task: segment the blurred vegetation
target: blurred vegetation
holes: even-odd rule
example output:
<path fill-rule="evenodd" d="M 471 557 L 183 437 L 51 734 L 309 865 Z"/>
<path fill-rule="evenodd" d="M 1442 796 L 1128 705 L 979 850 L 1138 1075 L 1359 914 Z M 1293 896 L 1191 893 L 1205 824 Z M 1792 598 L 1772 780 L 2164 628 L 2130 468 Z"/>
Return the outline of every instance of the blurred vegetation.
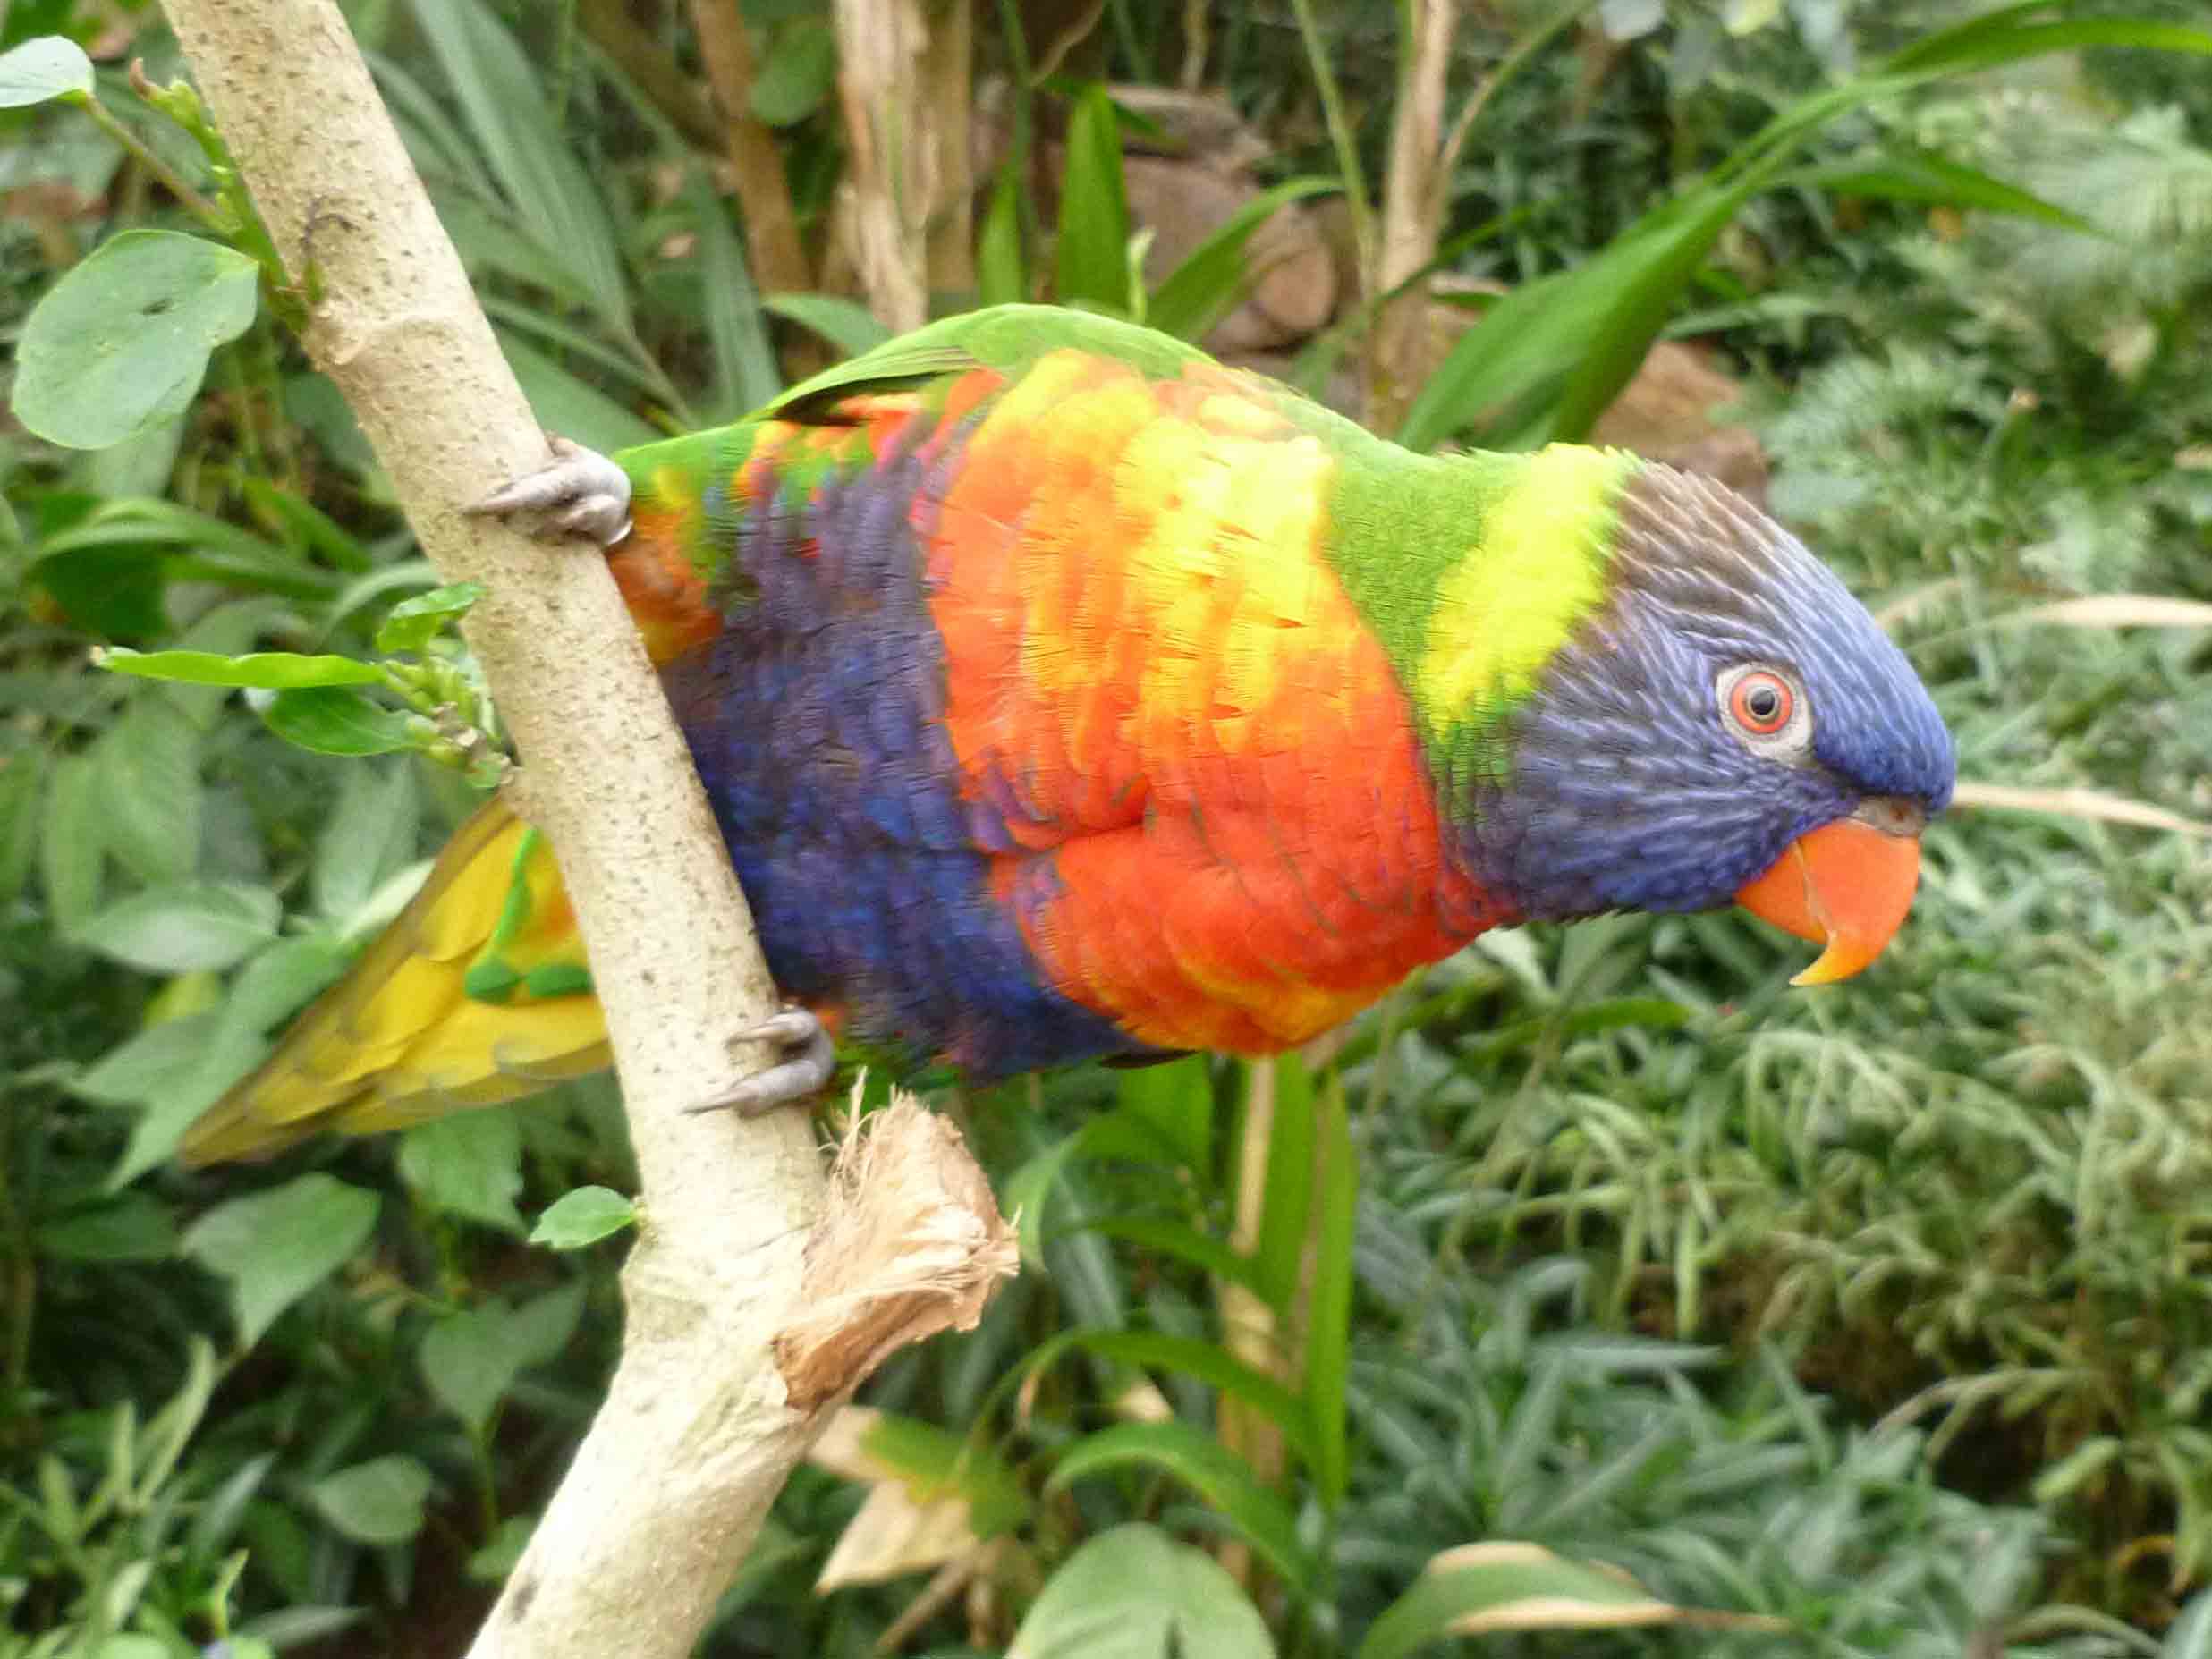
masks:
<path fill-rule="evenodd" d="M 1484 100 L 1447 176 L 1434 264 L 1479 311 L 1405 414 L 1412 437 L 1525 443 L 1584 432 L 1662 333 L 1710 343 L 1773 461 L 1772 500 L 1897 631 L 1957 732 L 1965 779 L 2026 794 L 1936 825 L 1916 918 L 1876 969 L 1840 991 L 1788 991 L 1801 951 L 1730 915 L 1496 935 L 1411 984 L 1309 1061 L 1066 1073 L 945 1102 L 1023 1219 L 1028 1267 L 974 1333 L 894 1358 L 835 1449 L 792 1481 L 703 1649 L 716 1655 L 1087 1653 L 1395 1655 L 1441 1643 L 1515 1654 L 2196 1655 L 2212 1650 L 2212 76 L 2203 57 L 2109 43 L 2204 21 L 2191 0 L 2004 9 L 1821 0 L 1614 0 L 1474 8 L 1453 38 L 1452 100 Z M 89 646 L 335 654 L 469 683 L 443 598 L 390 619 L 434 584 L 342 403 L 287 340 L 274 300 L 122 443 L 69 451 L 0 423 L 0 1655 L 459 1652 L 589 1414 L 618 1338 L 617 1244 L 535 1248 L 530 1219 L 573 1188 L 631 1184 L 611 1082 L 246 1169 L 181 1172 L 174 1137 L 400 902 L 470 796 L 445 730 L 374 686 L 236 692 L 97 672 Z M 701 91 L 690 6 L 359 0 L 348 11 L 544 423 L 603 448 L 733 417 L 802 368 L 881 337 L 832 232 L 847 155 L 826 4 L 746 0 L 750 116 L 769 132 L 808 288 L 761 290 L 762 177 L 732 171 Z M 976 16 L 975 99 L 1004 140 L 977 180 L 970 241 L 928 259 L 936 305 L 1057 296 L 1203 335 L 1243 297 L 1267 207 L 1342 196 L 1352 259 L 1392 165 L 1400 8 L 1112 1 Z M 180 72 L 159 15 L 132 0 L 19 0 L 0 13 L 0 51 L 64 34 L 92 52 L 103 121 L 67 100 L 0 109 L 0 329 L 21 346 L 35 305 L 117 231 L 204 229 L 164 176 L 205 172 L 190 135 L 132 96 L 124 65 Z M 1127 85 L 1174 83 L 1190 64 L 1268 140 L 1264 200 L 1165 273 L 1134 258 L 1123 151 L 1157 134 Z M 1380 314 L 1370 264 L 1296 366 L 1323 390 Z M 935 1496 L 931 1522 L 891 1551 L 903 1508 Z"/>

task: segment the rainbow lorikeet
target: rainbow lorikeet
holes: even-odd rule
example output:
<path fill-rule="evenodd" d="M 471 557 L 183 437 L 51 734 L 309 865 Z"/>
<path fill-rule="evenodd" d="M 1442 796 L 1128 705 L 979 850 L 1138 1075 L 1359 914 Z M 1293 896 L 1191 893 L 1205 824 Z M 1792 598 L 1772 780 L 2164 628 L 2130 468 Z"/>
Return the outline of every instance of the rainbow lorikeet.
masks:
<path fill-rule="evenodd" d="M 1625 910 L 1691 911 L 1736 902 L 1826 949 L 1800 981 L 1839 979 L 1871 961 L 1903 920 L 1917 881 L 1920 830 L 1952 794 L 1954 748 L 1924 687 L 1869 614 L 1792 535 L 1724 487 L 1622 453 L 1562 445 L 1530 454 L 1415 455 L 1266 380 L 1142 328 L 1053 308 L 1005 307 L 939 322 L 825 373 L 742 423 L 606 457 L 578 451 L 486 504 L 544 508 L 599 539 L 661 673 L 792 1013 L 776 1025 L 798 1057 L 745 1106 L 826 1079 L 820 1017 L 847 1037 L 991 1078 L 1084 1058 L 1279 1050 L 1314 1037 L 1494 925 Z M 411 907 L 185 1141 L 196 1160 L 266 1152 L 322 1127 L 375 1130 L 513 1096 L 606 1062 L 602 1020 L 550 851 L 496 800 L 463 825 Z"/>

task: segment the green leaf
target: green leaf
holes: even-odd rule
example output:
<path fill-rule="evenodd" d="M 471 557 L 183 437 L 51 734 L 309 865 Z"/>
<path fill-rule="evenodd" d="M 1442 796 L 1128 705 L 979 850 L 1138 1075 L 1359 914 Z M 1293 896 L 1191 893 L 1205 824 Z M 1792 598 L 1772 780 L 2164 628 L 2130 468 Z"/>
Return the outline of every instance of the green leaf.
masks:
<path fill-rule="evenodd" d="M 35 748 L 0 757 L 0 907 L 5 906 L 23 889 L 37 851 L 46 766 L 44 753 Z"/>
<path fill-rule="evenodd" d="M 554 101 L 529 57 L 491 8 L 437 3 L 412 6 L 413 19 L 429 45 L 517 223 L 541 253 L 569 274 L 572 287 L 610 324 L 627 333 L 629 284 L 599 185 L 585 169 L 557 123 Z"/>
<path fill-rule="evenodd" d="M 140 1105 L 176 1085 L 198 1066 L 219 1017 L 209 1011 L 166 1020 L 146 1028 L 102 1056 L 100 1060 L 69 1083 L 69 1090 L 79 1097 L 113 1107 Z"/>
<path fill-rule="evenodd" d="M 405 760 L 344 767 L 337 800 L 325 821 L 318 841 L 310 884 L 318 912 L 340 923 L 349 922 L 385 882 L 408 861 L 414 850 L 420 813 L 412 768 Z"/>
<path fill-rule="evenodd" d="M 497 332 L 503 353 L 511 364 L 540 426 L 606 453 L 657 441 L 665 436 L 594 386 L 581 380 L 507 329 Z"/>
<path fill-rule="evenodd" d="M 528 1240 L 562 1252 L 583 1248 L 633 1225 L 637 1220 L 637 1209 L 631 1199 L 604 1187 L 588 1185 L 564 1194 L 542 1212 Z"/>
<path fill-rule="evenodd" d="M 491 1412 L 523 1367 L 506 1350 L 506 1304 L 493 1298 L 482 1306 L 447 1316 L 429 1329 L 415 1359 L 422 1368 L 422 1378 L 443 1407 L 479 1435 L 491 1418 Z"/>
<path fill-rule="evenodd" d="M 114 904 L 83 923 L 74 933 L 76 942 L 124 964 L 150 972 L 173 974 L 201 969 L 217 970 L 235 965 L 274 938 L 281 913 L 280 901 L 268 890 L 233 884 L 191 883 L 147 890 Z"/>
<path fill-rule="evenodd" d="M 582 1307 L 582 1286 L 577 1283 L 547 1292 L 519 1312 L 495 1297 L 477 1308 L 445 1317 L 425 1336 L 418 1357 L 425 1379 L 438 1400 L 477 1433 L 482 1433 L 497 1404 L 523 1370 L 555 1357 L 572 1333 Z"/>
<path fill-rule="evenodd" d="M 1001 169 L 979 235 L 978 251 L 978 303 L 985 307 L 1022 301 L 1030 296 L 1021 243 L 1020 182 L 1011 165 Z"/>
<path fill-rule="evenodd" d="M 1159 284 L 1148 300 L 1147 319 L 1148 325 L 1188 341 L 1199 341 L 1233 309 L 1260 274 L 1244 257 L 1252 237 L 1282 207 L 1307 197 L 1342 190 L 1341 182 L 1331 178 L 1314 176 L 1291 179 L 1253 198 L 1201 242 Z"/>
<path fill-rule="evenodd" d="M 1123 176 L 1118 115 L 1105 86 L 1093 84 L 1080 96 L 1070 116 L 1055 259 L 1055 297 L 1063 304 L 1081 304 L 1126 315 L 1131 298 L 1126 254 L 1131 231 Z"/>
<path fill-rule="evenodd" d="M 504 1580 L 516 1567 L 535 1529 L 535 1517 L 512 1515 L 501 1520 L 486 1543 L 470 1556 L 467 1565 L 468 1576 L 474 1581 L 496 1584 Z"/>
<path fill-rule="evenodd" d="M 173 1256 L 178 1244 L 177 1230 L 168 1207 L 150 1194 L 131 1189 L 68 1216 L 41 1223 L 34 1238 L 39 1254 L 58 1259 L 85 1262 L 160 1261 Z"/>
<path fill-rule="evenodd" d="M 89 98 L 94 89 L 94 69 L 89 57 L 73 41 L 56 35 L 30 39 L 0 55 L 0 108 L 21 107 L 73 94 Z"/>
<path fill-rule="evenodd" d="M 182 1250 L 229 1282 L 242 1347 L 253 1345 L 278 1315 L 350 1259 L 370 1235 L 379 1209 L 378 1195 L 312 1172 L 272 1189 L 225 1203 L 201 1217 L 185 1231 Z"/>
<path fill-rule="evenodd" d="M 770 402 L 782 388 L 780 371 L 762 319 L 758 297 L 727 208 L 712 186 L 704 167 L 694 166 L 687 171 L 684 195 L 697 238 L 701 306 L 712 350 L 716 408 L 719 418 L 733 419 Z"/>
<path fill-rule="evenodd" d="M 143 1455 L 136 1470 L 135 1501 L 141 1508 L 151 1503 L 157 1491 L 169 1480 L 213 1398 L 219 1374 L 214 1343 L 197 1332 L 188 1340 L 186 1375 L 175 1394 L 166 1401 L 148 1424 L 141 1438 Z"/>
<path fill-rule="evenodd" d="M 134 1127 L 123 1154 L 106 1181 L 110 1190 L 118 1190 L 149 1169 L 168 1159 L 186 1129 L 209 1107 L 229 1084 L 240 1077 L 261 1056 L 266 1048 L 257 1034 L 241 1031 L 230 1015 L 231 1004 L 239 1001 L 235 994 L 206 1032 L 200 1049 L 174 1079 L 142 1099 L 146 1109 Z M 299 942 L 285 940 L 264 952 L 262 960 Z"/>
<path fill-rule="evenodd" d="M 309 1487 L 309 1497 L 317 1511 L 337 1530 L 358 1542 L 376 1545 L 401 1545 L 414 1537 L 423 1526 L 425 1503 L 433 1484 L 429 1470 L 415 1458 L 393 1453 L 336 1471 Z"/>
<path fill-rule="evenodd" d="M 1242 1067 L 1248 1080 L 1247 1125 L 1255 1113 L 1267 1115 L 1265 1180 L 1257 1262 L 1263 1294 L 1278 1313 L 1287 1315 L 1293 1307 L 1304 1270 L 1309 1220 L 1315 1178 L 1315 1113 L 1312 1077 L 1293 1051 L 1267 1062 Z M 1250 1127 L 1240 1132 L 1245 1155 L 1254 1150 Z"/>
<path fill-rule="evenodd" d="M 208 611 L 175 640 L 178 648 L 228 659 L 245 655 L 263 629 L 283 624 L 290 607 L 273 597 L 263 596 L 231 601 Z M 164 686 L 163 698 L 182 711 L 204 735 L 219 723 L 229 688 L 220 685 L 193 684 L 172 681 Z"/>
<path fill-rule="evenodd" d="M 1232 1520 L 1276 1570 L 1302 1597 L 1313 1596 L 1318 1588 L 1317 1565 L 1298 1539 L 1295 1517 L 1283 1499 L 1261 1482 L 1248 1463 L 1210 1435 L 1182 1422 L 1123 1424 L 1087 1435 L 1070 1447 L 1056 1462 L 1044 1489 L 1048 1494 L 1091 1474 L 1138 1465 L 1163 1469 L 1195 1490 L 1213 1508 Z"/>
<path fill-rule="evenodd" d="M 1767 181 L 1763 174 L 1728 189 L 1707 188 L 1647 215 L 1581 267 L 1521 287 L 1498 300 L 1455 346 L 1413 401 L 1398 435 L 1400 443 L 1422 451 L 1486 416 L 1491 418 L 1484 441 L 1496 446 L 1525 446 L 1580 437 L 1638 367 L 1672 304 L 1742 203 Z"/>
<path fill-rule="evenodd" d="M 98 763 L 91 755 L 62 758 L 52 768 L 38 845 L 41 879 L 47 904 L 57 929 L 64 935 L 72 933 L 99 904 L 106 853 L 105 819 L 99 809 Z"/>
<path fill-rule="evenodd" d="M 1156 1217 L 1108 1215 L 1089 1222 L 1089 1230 L 1105 1237 L 1131 1243 L 1148 1252 L 1173 1257 L 1219 1279 L 1242 1285 L 1260 1295 L 1257 1264 L 1223 1241 L 1183 1223 Z"/>
<path fill-rule="evenodd" d="M 1653 209 L 1582 266 L 1520 288 L 1496 303 L 1458 344 L 1416 398 L 1397 436 L 1407 446 L 1423 450 L 1480 420 L 1487 423 L 1484 441 L 1495 447 L 1531 447 L 1547 441 L 1579 441 L 1627 383 L 1721 233 L 1750 198 L 1778 182 L 1787 157 L 1822 127 L 1855 107 L 1946 76 L 1987 69 L 2046 53 L 2102 46 L 2136 46 L 2212 55 L 2212 33 L 2131 19 L 2029 24 L 2016 6 L 1922 38 L 1869 72 L 1798 99 L 1676 199 Z M 2023 212 L 2033 199 L 1952 164 L 1940 164 L 1949 190 L 1970 190 Z"/>
<path fill-rule="evenodd" d="M 1068 1136 L 1027 1159 L 1003 1183 L 1002 1211 L 1013 1215 L 1021 1256 L 1026 1262 L 1040 1264 L 1044 1261 L 1045 1227 L 1055 1190 L 1072 1160 L 1083 1149 L 1083 1137 L 1081 1133 Z"/>
<path fill-rule="evenodd" d="M 199 861 L 203 793 L 199 775 L 200 733 L 182 709 L 159 697 L 133 698 L 116 724 L 96 745 L 105 845 L 132 873 L 148 883 L 176 883 L 191 877 Z"/>
<path fill-rule="evenodd" d="M 1881 73 L 1925 79 L 1978 72 L 2044 54 L 2100 47 L 2137 47 L 2212 56 L 2212 33 L 2143 19 L 2089 20 L 2027 24 L 2007 21 L 2021 10 L 2050 8 L 2008 8 L 1912 43 L 1881 65 Z"/>
<path fill-rule="evenodd" d="M 520 1131 L 512 1109 L 503 1106 L 457 1113 L 411 1127 L 402 1138 L 398 1159 L 400 1173 L 422 1200 L 436 1209 L 476 1220 L 519 1235 L 526 1231 L 514 1202 L 522 1187 Z"/>
<path fill-rule="evenodd" d="M 1449 1635 L 1474 1635 L 1502 1631 L 1592 1629 L 1676 1625 L 1777 1632 L 1790 1629 L 1781 1619 L 1680 1608 L 1653 1596 L 1623 1572 L 1564 1558 L 1535 1545 L 1500 1541 L 1462 1546 L 1433 1558 L 1413 1586 L 1377 1618 L 1357 1651 L 1356 1659 L 1398 1659 Z"/>
<path fill-rule="evenodd" d="M 389 613 L 375 636 L 376 649 L 385 653 L 418 652 L 450 623 L 460 621 L 483 597 L 486 590 L 481 583 L 468 581 L 441 586 L 398 603 Z M 369 683 L 373 681 L 325 681 L 315 683 Z"/>
<path fill-rule="evenodd" d="M 314 686 L 280 690 L 261 714 L 271 732 L 302 748 L 327 755 L 364 756 L 388 753 L 415 746 L 407 715 L 369 699 L 360 691 L 343 686 Z"/>
<path fill-rule="evenodd" d="M 1019 1475 L 996 1450 L 972 1436 L 952 1432 L 920 1419 L 888 1411 L 877 1411 L 860 1438 L 859 1448 L 874 1465 L 903 1480 L 920 1502 L 953 1493 L 966 1503 L 968 1527 L 977 1536 L 986 1538 L 1027 1525 L 1034 1508 Z"/>
<path fill-rule="evenodd" d="M 2097 236 L 2105 234 L 2094 224 L 2078 215 L 1977 169 L 1933 155 L 1901 153 L 1869 158 L 1839 161 L 1793 174 L 1787 182 L 1822 189 L 1835 193 L 1957 206 L 2032 218 L 2063 228 Z"/>
<path fill-rule="evenodd" d="M 751 113 L 768 126 L 782 127 L 796 124 L 819 108 L 835 83 L 836 63 L 835 39 L 826 19 L 802 15 L 777 28 L 759 64 L 750 95 Z"/>
<path fill-rule="evenodd" d="M 93 661 L 102 668 L 139 677 L 204 685 L 271 689 L 381 684 L 386 677 L 375 664 L 345 656 L 275 652 L 228 656 L 193 650 L 140 651 L 119 647 L 96 651 Z"/>
<path fill-rule="evenodd" d="M 1147 1126 L 1204 1192 L 1214 1185 L 1213 1143 L 1214 1091 L 1207 1056 L 1192 1054 L 1175 1061 L 1123 1071 L 1116 1079 L 1117 1113 Z"/>
<path fill-rule="evenodd" d="M 242 334 L 252 323 L 258 304 L 258 267 L 251 258 L 209 241 L 165 232 L 131 230 L 112 237 L 64 275 L 35 306 L 19 340 L 13 409 L 25 426 L 52 442 L 75 448 L 101 449 L 182 413 L 199 389 L 211 351 Z"/>
<path fill-rule="evenodd" d="M 847 356 L 859 356 L 890 339 L 892 332 L 859 303 L 837 296 L 809 293 L 781 293 L 764 296 L 759 303 L 768 311 L 807 328 L 829 342 Z"/>
<path fill-rule="evenodd" d="M 352 574 L 362 574 L 375 569 L 379 560 L 374 548 L 352 530 L 341 524 L 294 491 L 264 479 L 249 478 L 241 480 L 242 489 L 257 513 L 275 525 L 287 542 L 300 551 L 318 554 L 337 569 Z"/>
<path fill-rule="evenodd" d="M 1006 1659 L 1164 1659 L 1203 1655 L 1203 1659 L 1273 1659 L 1276 1651 L 1264 1621 L 1233 1578 L 1202 1551 L 1177 1543 L 1154 1527 L 1140 1524 L 1114 1528 L 1088 1541 L 1061 1565 L 1023 1617 Z"/>
<path fill-rule="evenodd" d="M 1310 1465 L 1316 1457 L 1310 1420 L 1300 1397 L 1270 1376 L 1239 1360 L 1212 1342 L 1147 1331 L 1106 1329 L 1064 1331 L 1033 1348 L 999 1385 L 1003 1390 L 1049 1367 L 1069 1351 L 1081 1350 L 1135 1367 L 1155 1367 L 1182 1373 L 1238 1399 L 1268 1417 L 1299 1456 Z"/>

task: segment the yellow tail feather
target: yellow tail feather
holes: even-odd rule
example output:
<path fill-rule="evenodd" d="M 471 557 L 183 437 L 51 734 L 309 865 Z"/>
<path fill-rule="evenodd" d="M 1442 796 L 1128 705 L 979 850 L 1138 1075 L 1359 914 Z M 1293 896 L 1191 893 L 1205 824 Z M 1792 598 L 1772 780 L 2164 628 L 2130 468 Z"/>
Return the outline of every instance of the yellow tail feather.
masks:
<path fill-rule="evenodd" d="M 264 1063 L 225 1095 L 183 1137 L 180 1155 L 188 1164 L 269 1155 L 326 1128 L 355 1133 L 402 1127 L 467 1108 L 505 1101 L 609 1064 L 603 1017 L 585 971 L 581 941 L 549 848 L 496 798 L 471 816 L 443 851 L 422 889 L 343 977 L 298 1019 Z"/>

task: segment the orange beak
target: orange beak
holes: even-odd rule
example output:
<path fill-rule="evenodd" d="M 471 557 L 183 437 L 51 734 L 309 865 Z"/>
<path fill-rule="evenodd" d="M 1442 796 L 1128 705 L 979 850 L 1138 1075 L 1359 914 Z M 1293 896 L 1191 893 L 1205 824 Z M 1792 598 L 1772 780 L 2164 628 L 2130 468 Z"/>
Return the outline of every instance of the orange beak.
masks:
<path fill-rule="evenodd" d="M 1789 847 L 1773 867 L 1736 893 L 1737 901 L 1755 915 L 1801 938 L 1822 944 L 1825 948 L 1815 962 L 1791 980 L 1795 986 L 1833 983 L 1856 974 L 1876 959 L 1902 924 L 1911 906 L 1919 878 L 1920 844 L 1917 835 L 1892 834 L 1857 818 L 1843 818 L 1808 833 Z"/>

